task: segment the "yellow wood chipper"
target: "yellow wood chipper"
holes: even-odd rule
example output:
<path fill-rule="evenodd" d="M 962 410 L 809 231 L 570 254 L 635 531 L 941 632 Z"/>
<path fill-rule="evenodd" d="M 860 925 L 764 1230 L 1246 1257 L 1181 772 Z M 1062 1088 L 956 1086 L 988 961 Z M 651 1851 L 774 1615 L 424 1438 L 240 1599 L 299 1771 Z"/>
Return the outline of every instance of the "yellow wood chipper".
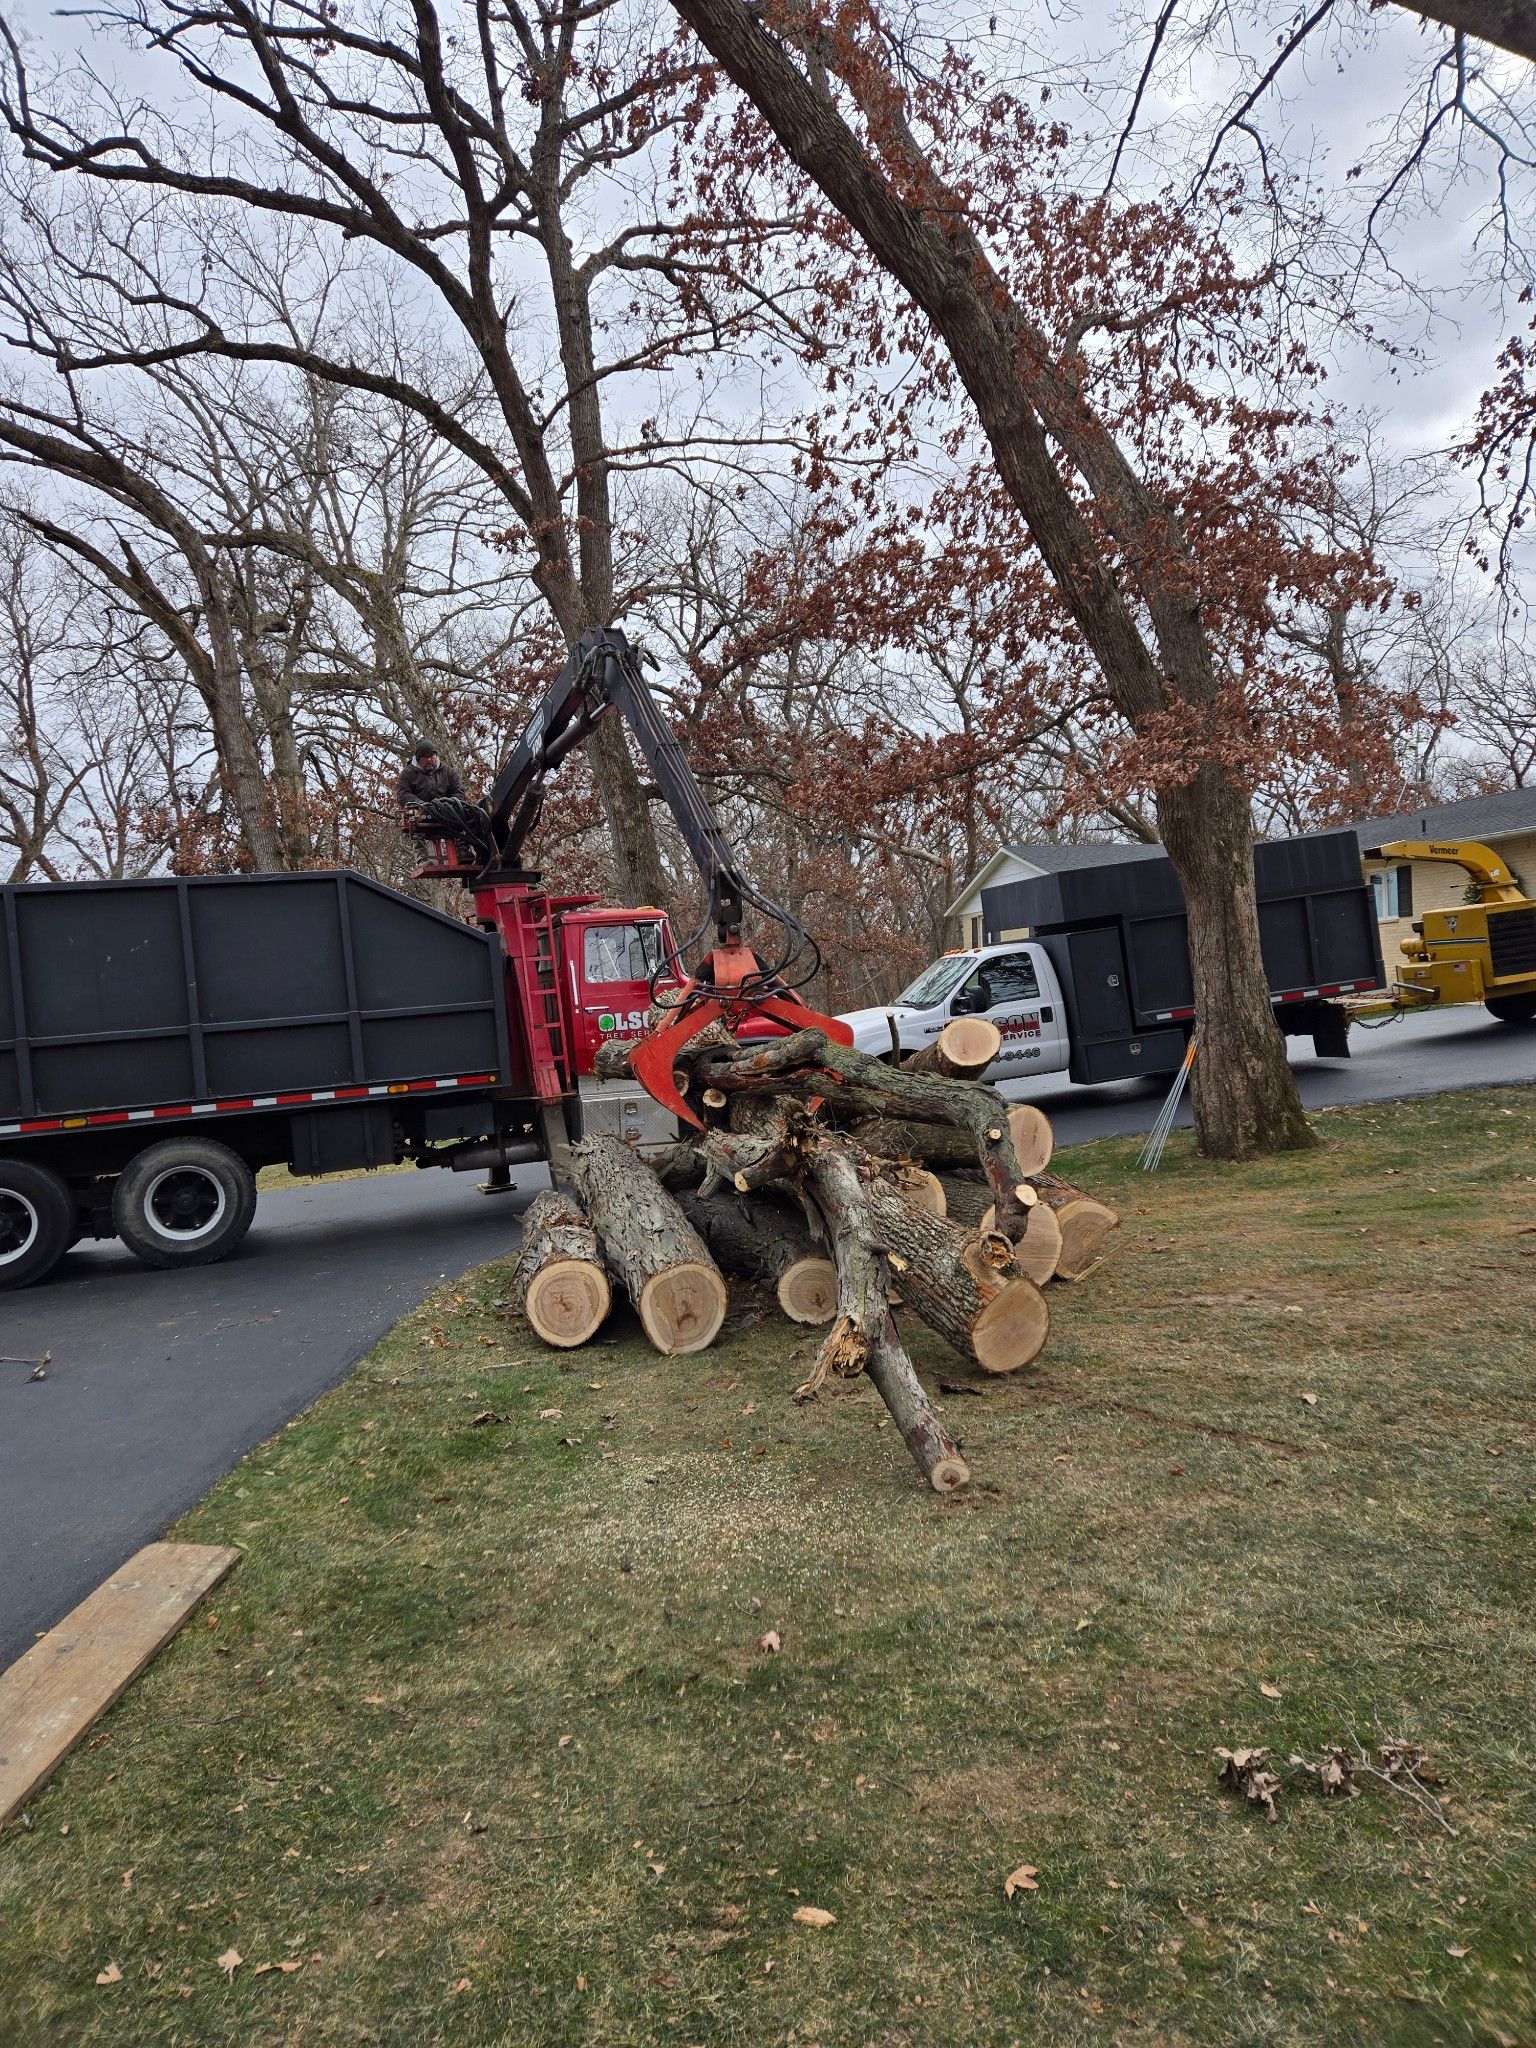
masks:
<path fill-rule="evenodd" d="M 1469 875 L 1477 899 L 1454 909 L 1428 911 L 1412 924 L 1413 937 L 1400 943 L 1405 963 L 1397 972 L 1393 993 L 1402 1007 L 1482 1002 L 1495 1018 L 1514 1025 L 1536 1021 L 1536 906 L 1498 855 L 1482 843 L 1405 839 L 1367 850 L 1367 858 L 1442 862 L 1459 866 Z"/>

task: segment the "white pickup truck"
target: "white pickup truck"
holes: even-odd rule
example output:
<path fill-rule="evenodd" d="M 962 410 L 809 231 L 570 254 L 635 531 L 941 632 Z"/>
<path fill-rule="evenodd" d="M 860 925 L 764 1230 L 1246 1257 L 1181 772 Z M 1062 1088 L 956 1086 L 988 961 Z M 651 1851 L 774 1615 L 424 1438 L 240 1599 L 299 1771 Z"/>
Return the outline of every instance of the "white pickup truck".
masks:
<path fill-rule="evenodd" d="M 1040 945 L 1016 941 L 946 954 L 926 968 L 890 1005 L 843 1013 L 843 1020 L 853 1028 L 856 1049 L 877 1056 L 891 1052 L 893 1028 L 897 1049 L 903 1054 L 922 1049 L 954 1016 L 982 1014 L 999 1028 L 1003 1048 L 985 1077 L 991 1083 L 1066 1070 L 1071 1049 L 1062 993 L 1054 967 Z"/>

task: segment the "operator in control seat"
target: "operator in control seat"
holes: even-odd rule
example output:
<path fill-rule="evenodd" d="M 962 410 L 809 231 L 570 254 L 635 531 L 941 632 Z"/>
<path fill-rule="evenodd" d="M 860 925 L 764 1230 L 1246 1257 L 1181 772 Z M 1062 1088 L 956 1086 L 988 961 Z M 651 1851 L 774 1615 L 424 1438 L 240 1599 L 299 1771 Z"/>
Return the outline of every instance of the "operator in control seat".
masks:
<path fill-rule="evenodd" d="M 416 744 L 412 757 L 398 778 L 397 795 L 404 815 L 445 799 L 461 799 L 463 794 L 458 775 L 443 763 L 434 744 L 424 738 Z"/>

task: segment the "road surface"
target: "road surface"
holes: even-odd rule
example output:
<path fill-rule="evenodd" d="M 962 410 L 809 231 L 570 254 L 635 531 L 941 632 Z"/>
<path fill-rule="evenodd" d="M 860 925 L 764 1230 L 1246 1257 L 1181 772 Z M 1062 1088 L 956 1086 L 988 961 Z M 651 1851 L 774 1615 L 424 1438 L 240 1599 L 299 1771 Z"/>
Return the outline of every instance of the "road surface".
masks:
<path fill-rule="evenodd" d="M 252 1232 L 233 1260 L 178 1274 L 149 1273 L 117 1245 L 81 1246 L 42 1286 L 0 1298 L 0 1352 L 25 1358 L 53 1352 L 44 1382 L 30 1382 L 26 1366 L 0 1362 L 0 1668 L 139 1546 L 157 1535 L 244 1454 L 327 1389 L 433 1286 L 510 1247 L 525 1198 L 546 1180 L 541 1168 L 521 1176 L 522 1194 L 487 1201 L 465 1176 L 409 1172 L 263 1192 Z M 1472 1010 L 1406 1019 L 1353 1034 L 1355 1057 L 1346 1063 L 1317 1061 L 1307 1040 L 1290 1041 L 1304 1099 L 1311 1108 L 1536 1079 L 1536 1032 L 1504 1029 Z M 1005 1090 L 1048 1108 L 1061 1146 L 1145 1129 L 1157 1112 L 1166 1084 L 1125 1083 L 1090 1092 L 1050 1076 Z"/>
<path fill-rule="evenodd" d="M 485 1199 L 470 1175 L 411 1171 L 262 1191 L 251 1231 L 236 1255 L 218 1265 L 168 1273 L 149 1271 L 115 1242 L 80 1246 L 38 1287 L 0 1295 L 0 1353 L 29 1359 L 52 1353 L 43 1381 L 31 1381 L 27 1364 L 0 1363 L 0 1669 L 146 1541 L 152 1540 L 247 1452 L 329 1388 L 432 1288 L 515 1244 L 521 1208 L 548 1176 L 541 1167 L 522 1170 L 517 1194 Z"/>

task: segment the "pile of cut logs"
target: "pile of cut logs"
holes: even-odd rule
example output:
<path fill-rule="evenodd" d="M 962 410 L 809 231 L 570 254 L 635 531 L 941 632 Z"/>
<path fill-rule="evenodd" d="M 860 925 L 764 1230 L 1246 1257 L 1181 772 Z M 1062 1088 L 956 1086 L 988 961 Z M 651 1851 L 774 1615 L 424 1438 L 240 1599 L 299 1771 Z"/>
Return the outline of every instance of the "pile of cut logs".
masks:
<path fill-rule="evenodd" d="M 556 1173 L 563 1184 L 531 1204 L 515 1276 L 516 1298 L 527 1321 L 548 1344 L 568 1348 L 590 1340 L 610 1312 L 614 1278 L 624 1287 L 653 1346 L 665 1353 L 696 1351 L 712 1343 L 726 1315 L 726 1274 L 771 1289 L 789 1319 L 827 1327 L 813 1370 L 794 1395 L 808 1399 L 833 1375 L 868 1374 L 921 1470 L 939 1492 L 965 1485 L 970 1473 L 919 1382 L 891 1310 L 917 1317 L 984 1373 L 1013 1373 L 1039 1355 L 1051 1323 L 1044 1282 L 1084 1278 L 1119 1219 L 1108 1206 L 1046 1171 L 1053 1150 L 1050 1123 L 1038 1109 L 1009 1103 L 979 1080 L 1000 1049 L 997 1029 L 984 1018 L 954 1019 L 930 1046 L 895 1065 L 832 1043 L 818 1030 L 744 1043 L 715 1023 L 684 1048 L 674 1079 L 706 1127 L 647 1158 L 615 1139 L 592 1136 L 575 1145 Z M 629 1046 L 612 1041 L 599 1052 L 599 1077 L 628 1075 Z"/>

